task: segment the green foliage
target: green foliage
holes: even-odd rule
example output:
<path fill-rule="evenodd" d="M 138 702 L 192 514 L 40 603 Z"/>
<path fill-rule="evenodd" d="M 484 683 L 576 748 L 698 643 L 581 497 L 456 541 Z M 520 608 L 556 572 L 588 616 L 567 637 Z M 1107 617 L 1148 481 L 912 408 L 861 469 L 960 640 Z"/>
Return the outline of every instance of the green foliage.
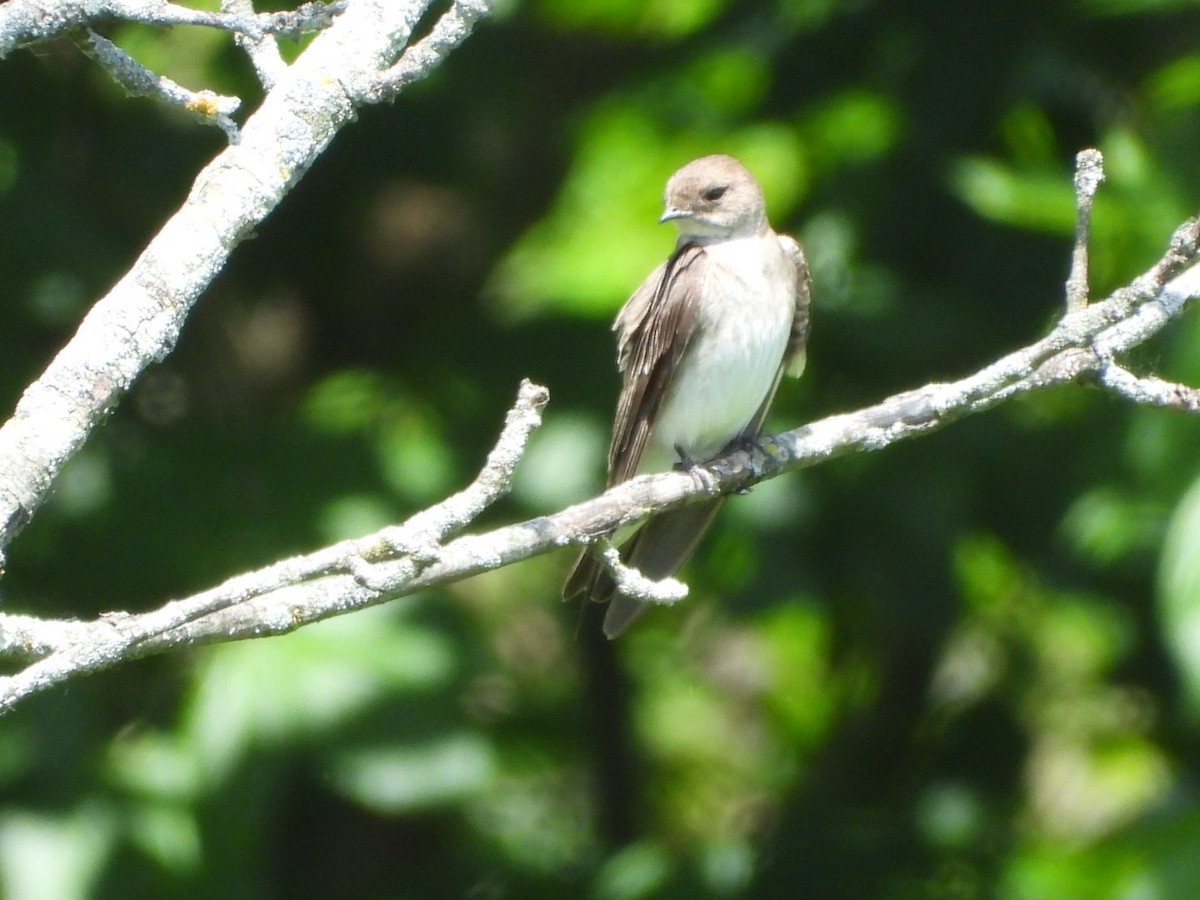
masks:
<path fill-rule="evenodd" d="M 85 679 L 27 703 L 0 726 L 0 894 L 6 897 L 657 897 L 1190 898 L 1200 890 L 1194 785 L 1200 773 L 1200 423 L 1191 415 L 1129 406 L 1080 385 L 1025 399 L 884 453 L 848 457 L 733 497 L 686 575 L 692 594 L 674 608 L 653 610 L 615 645 L 598 640 L 594 614 L 558 604 L 567 551 L 273 639 L 174 653 Z M 347 129 L 201 300 L 175 353 L 146 377 L 72 462 L 6 562 L 4 610 L 74 618 L 153 606 L 279 558 L 393 523 L 464 485 L 478 469 L 523 376 L 549 385 L 553 399 L 509 496 L 479 527 L 534 516 L 584 498 L 600 486 L 616 381 L 608 320 L 675 239 L 657 220 L 664 179 L 691 156 L 720 151 L 739 155 L 761 178 L 775 225 L 803 239 L 815 274 L 814 331 L 804 381 L 784 385 L 771 420 L 781 427 L 971 371 L 1039 334 L 1060 311 L 1074 225 L 1073 155 L 1089 145 L 1104 151 L 1107 177 L 1094 207 L 1091 284 L 1097 297 L 1142 272 L 1199 198 L 1200 68 L 1191 0 L 1111 0 L 1014 6 L 782 0 L 528 0 L 487 23 L 431 78 Z M 0 383 L 8 408 L 178 203 L 222 136 L 148 100 L 129 100 L 68 44 L 0 61 Z M 260 97 L 228 34 L 116 26 L 106 33 L 145 63 L 188 86 Z M 1189 316 L 1125 362 L 1133 369 L 1200 384 L 1200 321 Z"/>

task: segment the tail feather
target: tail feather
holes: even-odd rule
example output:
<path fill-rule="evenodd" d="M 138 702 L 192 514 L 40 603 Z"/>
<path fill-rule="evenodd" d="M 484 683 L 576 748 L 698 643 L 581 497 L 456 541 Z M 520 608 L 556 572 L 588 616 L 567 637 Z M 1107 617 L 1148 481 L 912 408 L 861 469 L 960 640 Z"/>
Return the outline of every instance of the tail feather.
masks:
<path fill-rule="evenodd" d="M 722 503 L 722 498 L 703 503 L 693 504 L 653 517 L 621 547 L 621 558 L 626 565 L 635 568 L 648 578 L 655 580 L 673 576 L 694 551 Z M 610 638 L 615 638 L 645 611 L 648 604 L 619 594 L 611 576 L 601 561 L 585 550 L 577 560 L 563 590 L 564 599 L 569 600 L 582 596 L 591 601 L 610 604 L 604 620 L 604 632 Z"/>

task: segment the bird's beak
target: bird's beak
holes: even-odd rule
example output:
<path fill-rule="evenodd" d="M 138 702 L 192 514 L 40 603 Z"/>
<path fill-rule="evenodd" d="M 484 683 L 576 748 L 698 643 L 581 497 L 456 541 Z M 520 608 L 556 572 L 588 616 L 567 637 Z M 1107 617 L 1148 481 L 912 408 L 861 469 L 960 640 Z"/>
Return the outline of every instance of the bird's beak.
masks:
<path fill-rule="evenodd" d="M 689 217 L 691 214 L 690 212 L 673 207 L 667 207 L 664 211 L 659 220 L 660 223 L 665 223 L 671 221 Z"/>

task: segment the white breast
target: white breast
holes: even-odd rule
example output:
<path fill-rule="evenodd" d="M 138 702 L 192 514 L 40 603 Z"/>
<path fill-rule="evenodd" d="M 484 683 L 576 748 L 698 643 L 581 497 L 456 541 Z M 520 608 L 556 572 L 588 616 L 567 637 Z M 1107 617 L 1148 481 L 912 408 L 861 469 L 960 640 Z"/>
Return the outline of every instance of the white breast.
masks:
<path fill-rule="evenodd" d="M 710 458 L 745 430 L 773 386 L 788 341 L 793 314 L 795 277 L 792 265 L 773 233 L 712 243 L 704 248 L 709 260 L 700 300 L 697 327 L 677 373 L 674 386 L 658 414 L 651 441 L 660 452 L 673 454 L 676 446 L 697 462 Z"/>

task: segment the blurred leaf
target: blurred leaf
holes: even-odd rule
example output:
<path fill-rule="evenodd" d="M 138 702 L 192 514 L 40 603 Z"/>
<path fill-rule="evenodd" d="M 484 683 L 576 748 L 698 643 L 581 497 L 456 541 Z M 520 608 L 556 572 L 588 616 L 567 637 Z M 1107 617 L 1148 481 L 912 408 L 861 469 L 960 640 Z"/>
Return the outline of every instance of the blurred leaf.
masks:
<path fill-rule="evenodd" d="M 1170 520 L 1162 547 L 1159 570 L 1158 606 L 1161 617 L 1164 640 L 1171 653 L 1178 674 L 1185 688 L 1185 695 L 1192 716 L 1200 715 L 1200 553 L 1195 552 L 1200 543 L 1200 481 L 1196 481 L 1181 498 Z"/>
<path fill-rule="evenodd" d="M 391 401 L 390 392 L 379 373 L 356 369 L 338 371 L 310 387 L 303 408 L 304 418 L 316 427 L 336 433 L 353 433 L 376 425 Z"/>
<path fill-rule="evenodd" d="M 903 123 L 902 114 L 892 99 L 881 94 L 854 88 L 828 98 L 812 113 L 807 116 L 803 126 L 804 133 L 810 137 L 810 147 L 814 164 L 831 169 L 873 161 L 896 147 Z"/>
<path fill-rule="evenodd" d="M 1190 897 L 1200 890 L 1200 865 L 1193 850 L 1200 837 L 1200 817 L 1193 804 L 1181 804 L 1169 813 L 1139 824 L 1128 833 L 1083 850 L 1054 842 L 1037 843 L 1024 848 L 1014 856 L 1004 877 L 1000 895 L 1018 900 L 1040 900 L 1051 897 L 1076 897 L 1100 900 L 1123 900 L 1140 897 L 1168 900 Z"/>
<path fill-rule="evenodd" d="M 593 852 L 588 787 L 583 773 L 568 766 L 553 765 L 555 760 L 547 754 L 544 740 L 510 754 L 498 776 L 469 806 L 469 816 L 485 837 L 502 851 L 512 866 L 547 874 L 554 879 L 586 854 Z"/>
<path fill-rule="evenodd" d="M 115 824 L 112 810 L 85 800 L 70 812 L 58 815 L 43 815 L 10 806 L 0 816 L 0 887 L 6 900 L 82 900 L 91 897 L 107 859 L 115 836 Z"/>
<path fill-rule="evenodd" d="M 283 745 L 298 738 L 318 735 L 336 727 L 397 692 L 429 691 L 445 684 L 454 672 L 454 653 L 447 637 L 398 616 L 394 605 L 336 618 L 285 636 L 221 646 L 207 651 L 185 712 L 184 732 L 206 784 L 219 781 L 240 758 L 258 748 Z"/>
<path fill-rule="evenodd" d="M 1150 101 L 1159 113 L 1179 112 L 1192 108 L 1200 104 L 1200 55 L 1190 55 L 1172 60 L 1153 73 L 1147 80 L 1146 90 Z"/>
<path fill-rule="evenodd" d="M 1058 234 L 1073 233 L 1075 218 L 1074 200 L 1069 180 L 1062 171 L 1019 172 L 1006 164 L 981 157 L 963 158 L 955 165 L 951 177 L 951 185 L 960 199 L 981 216 L 1011 225 Z"/>
<path fill-rule="evenodd" d="M 303 407 L 305 418 L 318 429 L 338 434 L 360 434 L 372 443 L 378 458 L 379 471 L 386 484 L 405 501 L 414 504 L 426 503 L 439 499 L 455 487 L 456 470 L 453 456 L 438 428 L 437 415 L 421 399 L 410 397 L 400 385 L 389 383 L 377 373 L 358 370 L 344 370 L 328 376 L 310 390 Z"/>
<path fill-rule="evenodd" d="M 1041 106 L 1028 102 L 1022 102 L 1016 104 L 1004 114 L 999 124 L 1007 149 L 1015 160 L 1024 167 L 1055 165 L 1062 155 L 1050 116 Z"/>
<path fill-rule="evenodd" d="M 1119 607 L 1095 598 L 1058 594 L 1039 613 L 1036 628 L 1031 636 L 1047 670 L 1047 677 L 1055 681 L 1080 680 L 1086 681 L 1097 680 L 1128 652 L 1132 642 L 1132 623 L 1122 615 Z"/>
<path fill-rule="evenodd" d="M 550 416 L 532 437 L 526 453 L 514 476 L 514 494 L 532 509 L 555 509 L 583 499 L 599 491 L 603 487 L 608 436 L 598 422 L 578 416 Z"/>
<path fill-rule="evenodd" d="M 631 845 L 610 857 L 600 871 L 596 879 L 595 896 L 600 900 L 640 900 L 658 895 L 663 889 L 673 867 L 671 859 L 660 846 L 647 842 Z"/>
<path fill-rule="evenodd" d="M 152 859 L 166 870 L 179 877 L 194 873 L 202 863 L 204 849 L 198 823 L 191 808 L 166 804 L 160 805 L 148 803 L 136 807 L 131 813 L 129 826 L 134 843 Z"/>
<path fill-rule="evenodd" d="M 330 502 L 320 514 L 317 526 L 324 542 L 329 543 L 360 537 L 377 531 L 389 524 L 395 524 L 395 518 L 390 507 L 377 496 L 369 495 L 345 495 Z"/>
<path fill-rule="evenodd" d="M 355 749 L 338 755 L 331 771 L 331 777 L 340 790 L 367 808 L 378 812 L 394 814 L 457 800 L 486 786 L 494 776 L 496 768 L 492 745 L 479 735 L 465 734 L 448 734 L 432 741 L 378 749 Z"/>
<path fill-rule="evenodd" d="M 1100 565 L 1111 565 L 1135 553 L 1149 550 L 1156 546 L 1163 527 L 1163 512 L 1157 503 L 1149 503 L 1132 493 L 1110 485 L 1097 485 L 1075 501 L 1064 516 L 1062 526 L 1063 532 L 1081 555 Z"/>
<path fill-rule="evenodd" d="M 763 637 L 764 660 L 769 667 L 765 700 L 781 718 L 788 732 L 787 741 L 794 746 L 819 739 L 831 727 L 837 706 L 837 693 L 830 673 L 832 645 L 829 622 L 814 606 L 798 601 L 775 605 L 755 621 L 755 628 Z"/>
<path fill-rule="evenodd" d="M 752 850 L 746 841 L 717 840 L 705 843 L 702 847 L 699 863 L 704 884 L 714 894 L 720 896 L 736 896 L 747 888 L 751 880 L 754 862 Z"/>
<path fill-rule="evenodd" d="M 449 449 L 438 430 L 435 416 L 414 410 L 407 415 L 393 419 L 385 425 L 379 438 L 380 471 L 389 486 L 400 496 L 417 504 L 429 503 L 441 499 L 455 487 L 455 469 Z"/>
<path fill-rule="evenodd" d="M 747 47 L 727 47 L 707 53 L 690 61 L 675 78 L 675 83 L 664 89 L 666 103 L 677 104 L 685 98 L 692 98 L 694 105 L 690 115 L 696 115 L 698 110 L 704 110 L 712 117 L 743 114 L 759 104 L 770 87 L 771 71 L 765 60 Z"/>
<path fill-rule="evenodd" d="M 679 37 L 695 31 L 707 23 L 726 6 L 726 0 L 538 0 L 537 7 L 542 14 L 557 25 L 573 28 L 594 28 L 617 33 L 637 33 L 661 36 Z"/>

